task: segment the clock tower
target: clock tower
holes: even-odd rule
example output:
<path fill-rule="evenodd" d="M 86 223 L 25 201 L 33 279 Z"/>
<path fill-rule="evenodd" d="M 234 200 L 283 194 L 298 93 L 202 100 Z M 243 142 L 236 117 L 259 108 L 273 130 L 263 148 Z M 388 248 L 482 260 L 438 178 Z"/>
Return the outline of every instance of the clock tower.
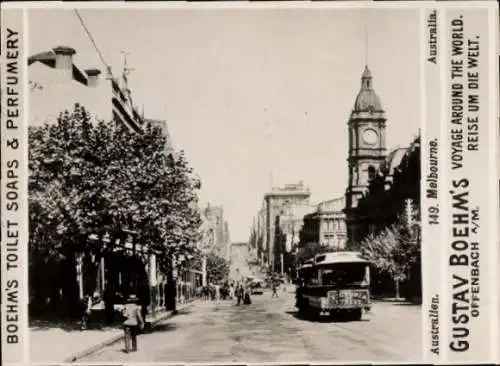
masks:
<path fill-rule="evenodd" d="M 373 89 L 371 72 L 366 65 L 361 78 L 361 88 L 356 98 L 355 103 L 348 122 L 349 143 L 348 160 L 348 187 L 346 191 L 346 211 L 349 211 L 357 207 L 357 202 L 367 188 L 370 180 L 379 170 L 384 162 L 386 157 L 385 114 L 378 96 Z"/>

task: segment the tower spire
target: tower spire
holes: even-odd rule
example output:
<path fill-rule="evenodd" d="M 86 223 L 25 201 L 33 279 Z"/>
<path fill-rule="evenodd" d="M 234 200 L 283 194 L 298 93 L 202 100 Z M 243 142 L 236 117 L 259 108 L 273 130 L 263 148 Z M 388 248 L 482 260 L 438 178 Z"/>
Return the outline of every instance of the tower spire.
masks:
<path fill-rule="evenodd" d="M 365 26 L 365 64 L 367 67 L 368 63 L 368 32 L 366 24 Z"/>

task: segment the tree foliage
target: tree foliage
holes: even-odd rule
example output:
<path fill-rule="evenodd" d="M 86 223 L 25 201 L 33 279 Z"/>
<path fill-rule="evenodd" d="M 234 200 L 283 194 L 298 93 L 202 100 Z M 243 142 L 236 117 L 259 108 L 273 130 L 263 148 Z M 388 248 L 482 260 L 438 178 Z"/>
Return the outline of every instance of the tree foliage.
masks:
<path fill-rule="evenodd" d="M 72 112 L 63 112 L 56 121 L 52 121 L 41 126 L 29 128 L 29 193 L 30 249 L 49 259 L 64 259 L 78 253 L 87 253 L 95 262 L 118 241 L 132 240 L 159 254 L 160 265 L 168 265 L 170 258 L 197 251 L 193 245 L 200 222 L 200 217 L 197 210 L 197 191 L 201 183 L 192 177 L 192 172 L 182 152 L 175 156 L 165 154 L 166 139 L 159 128 L 146 125 L 142 133 L 135 133 L 112 122 L 92 121 L 85 108 L 77 104 Z M 95 236 L 98 240 L 89 240 L 90 235 Z M 104 235 L 110 239 L 103 241 Z"/>
<path fill-rule="evenodd" d="M 210 283 L 219 283 L 228 279 L 230 269 L 228 261 L 226 259 L 212 251 L 212 252 L 208 253 L 207 258 L 207 278 Z"/>
<path fill-rule="evenodd" d="M 396 281 L 400 282 L 407 279 L 411 266 L 420 261 L 420 241 L 416 235 L 417 234 L 405 225 L 400 223 L 397 223 L 385 228 L 376 235 L 371 234 L 362 241 L 361 248 L 361 253 L 367 259 L 379 270 L 388 274 Z M 412 230 L 419 230 L 417 227 Z"/>

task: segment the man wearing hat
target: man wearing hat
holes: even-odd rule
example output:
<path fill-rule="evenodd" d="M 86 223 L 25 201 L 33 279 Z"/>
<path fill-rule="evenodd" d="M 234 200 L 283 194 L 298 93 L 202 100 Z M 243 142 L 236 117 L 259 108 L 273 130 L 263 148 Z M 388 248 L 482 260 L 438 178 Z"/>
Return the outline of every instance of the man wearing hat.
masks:
<path fill-rule="evenodd" d="M 137 305 L 138 299 L 136 295 L 133 294 L 128 297 L 127 303 L 123 310 L 123 314 L 125 318 L 123 324 L 125 335 L 125 351 L 128 352 L 133 351 L 131 352 L 137 351 L 137 335 L 140 329 L 144 329 L 144 320 L 141 314 L 141 307 Z"/>

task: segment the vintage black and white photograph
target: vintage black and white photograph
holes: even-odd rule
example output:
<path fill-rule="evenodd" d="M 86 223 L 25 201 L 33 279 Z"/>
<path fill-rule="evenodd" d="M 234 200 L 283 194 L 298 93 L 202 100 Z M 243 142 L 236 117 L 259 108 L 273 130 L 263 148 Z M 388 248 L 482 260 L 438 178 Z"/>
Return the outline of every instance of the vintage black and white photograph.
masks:
<path fill-rule="evenodd" d="M 32 363 L 153 363 L 386 362 L 421 361 L 423 356 L 420 193 L 421 49 L 419 8 L 358 6 L 348 7 L 170 7 L 29 9 L 27 58 L 29 135 L 29 357 Z"/>

